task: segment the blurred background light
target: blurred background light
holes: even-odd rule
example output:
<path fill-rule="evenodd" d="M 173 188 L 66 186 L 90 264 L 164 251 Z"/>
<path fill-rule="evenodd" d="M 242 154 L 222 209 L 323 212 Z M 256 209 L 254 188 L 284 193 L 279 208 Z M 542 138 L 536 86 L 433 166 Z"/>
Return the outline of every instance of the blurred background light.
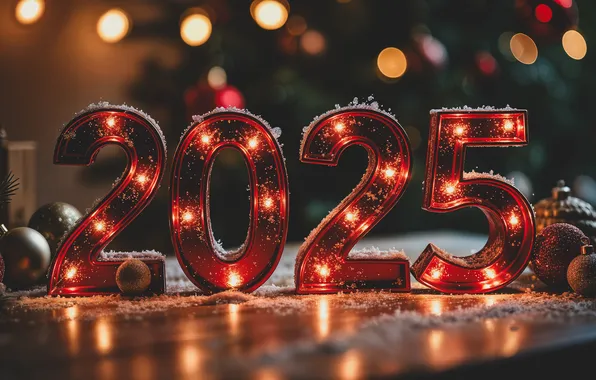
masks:
<path fill-rule="evenodd" d="M 563 35 L 562 40 L 562 44 L 564 49 L 568 56 L 574 59 L 579 60 L 583 59 L 587 52 L 587 45 L 585 40 L 581 33 L 574 30 L 569 30 Z"/>
<path fill-rule="evenodd" d="M 307 29 L 307 24 L 305 20 L 302 16 L 296 15 L 292 15 L 288 20 L 286 27 L 289 33 L 293 36 L 298 36 L 303 34 Z"/>
<path fill-rule="evenodd" d="M 213 66 L 209 71 L 207 77 L 207 81 L 210 87 L 215 90 L 220 89 L 226 86 L 227 82 L 227 75 L 224 69 L 218 66 Z"/>
<path fill-rule="evenodd" d="M 253 18 L 261 28 L 268 30 L 273 30 L 281 28 L 286 22 L 288 18 L 289 6 L 287 3 L 276 0 L 255 0 L 251 5 L 251 13 Z"/>
<path fill-rule="evenodd" d="M 510 46 L 511 52 L 516 59 L 520 62 L 526 64 L 533 64 L 536 60 L 538 56 L 538 50 L 536 45 L 532 38 L 525 34 L 521 33 L 517 33 L 511 37 Z"/>
<path fill-rule="evenodd" d="M 535 16 L 537 20 L 543 23 L 547 23 L 551 21 L 553 14 L 553 13 L 551 9 L 548 5 L 544 4 L 539 4 L 535 9 Z"/>
<path fill-rule="evenodd" d="M 392 78 L 397 78 L 402 76 L 405 72 L 407 68 L 407 60 L 405 55 L 400 49 L 393 47 L 388 47 L 381 51 L 378 56 L 377 61 L 377 65 L 379 70 L 385 77 Z"/>
<path fill-rule="evenodd" d="M 324 36 L 319 32 L 315 30 L 307 30 L 302 36 L 300 40 L 300 46 L 305 53 L 312 55 L 316 55 L 322 53 L 325 49 L 326 45 L 326 41 Z"/>
<path fill-rule="evenodd" d="M 130 21 L 128 15 L 120 9 L 111 9 L 102 15 L 98 21 L 97 26 L 97 30 L 98 34 L 103 41 L 110 43 L 114 43 L 119 41 L 126 36 L 130 28 Z"/>
<path fill-rule="evenodd" d="M 20 0 L 17 4 L 15 10 L 15 14 L 18 21 L 23 24 L 30 24 L 34 23 L 40 19 L 44 12 L 45 8 L 45 4 L 43 0 Z"/>
<path fill-rule="evenodd" d="M 190 46 L 199 46 L 205 43 L 210 38 L 212 30 L 212 23 L 208 16 L 199 11 L 195 13 L 189 14 L 183 18 L 180 28 L 180 33 L 183 41 Z"/>

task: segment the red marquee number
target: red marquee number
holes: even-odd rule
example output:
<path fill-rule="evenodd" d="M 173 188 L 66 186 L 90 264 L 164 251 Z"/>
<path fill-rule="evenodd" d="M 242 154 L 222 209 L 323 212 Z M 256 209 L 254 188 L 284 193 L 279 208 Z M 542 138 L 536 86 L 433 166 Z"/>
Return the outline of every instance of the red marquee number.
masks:
<path fill-rule="evenodd" d="M 91 165 L 99 151 L 106 144 L 115 144 L 124 149 L 128 159 L 128 164 L 121 178 L 108 195 L 81 220 L 65 239 L 58 251 L 51 268 L 48 291 L 49 295 L 95 295 L 120 293 L 115 278 L 118 267 L 122 261 L 122 254 L 111 257 L 100 257 L 101 252 L 117 234 L 121 231 L 149 204 L 156 192 L 162 179 L 166 157 L 165 143 L 155 122 L 135 110 L 126 107 L 103 104 L 99 107 L 88 111 L 74 118 L 64 129 L 58 139 L 54 155 L 54 163 L 70 165 Z M 163 293 L 165 285 L 163 256 L 155 255 L 144 260 L 151 270 L 152 277 L 148 293 Z M 151 256 L 148 252 L 144 257 Z"/>
<path fill-rule="evenodd" d="M 518 190 L 504 180 L 493 176 L 474 173 L 463 173 L 466 146 L 522 146 L 527 144 L 526 112 L 517 110 L 501 111 L 464 111 L 460 112 L 440 111 L 432 114 L 424 191 L 424 209 L 433 212 L 450 212 L 466 207 L 478 207 L 483 211 L 489 221 L 489 238 L 483 249 L 474 255 L 456 258 L 430 243 L 412 267 L 412 273 L 422 283 L 436 290 L 451 293 L 481 293 L 493 291 L 505 286 L 519 276 L 529 261 L 535 233 L 534 215 L 530 204 Z"/>
<path fill-rule="evenodd" d="M 386 289 L 396 291 L 409 291 L 409 262 L 398 255 L 387 259 L 371 258 L 350 258 L 350 251 L 361 238 L 393 208 L 410 180 L 411 162 L 409 142 L 404 131 L 394 118 L 383 112 L 355 107 L 348 107 L 334 112 L 311 125 L 303 137 L 301 148 L 301 161 L 308 163 L 336 166 L 343 151 L 349 146 L 361 145 L 368 151 L 369 165 L 365 176 L 354 190 L 313 231 L 299 250 L 296 265 L 295 278 L 297 293 L 331 293 L 342 291 L 373 289 Z"/>
<path fill-rule="evenodd" d="M 248 114 L 234 111 L 221 111 L 212 113 L 190 127 L 183 137 L 176 151 L 171 182 L 171 217 L 170 224 L 173 242 L 179 263 L 191 281 L 204 291 L 213 292 L 235 289 L 249 292 L 259 287 L 272 273 L 280 259 L 286 239 L 289 208 L 287 173 L 279 144 L 269 128 L 260 120 Z M 210 173 L 217 154 L 224 148 L 236 149 L 242 154 L 248 167 L 250 188 L 250 220 L 248 234 L 244 244 L 236 251 L 227 252 L 215 241 L 210 223 L 209 206 Z"/>

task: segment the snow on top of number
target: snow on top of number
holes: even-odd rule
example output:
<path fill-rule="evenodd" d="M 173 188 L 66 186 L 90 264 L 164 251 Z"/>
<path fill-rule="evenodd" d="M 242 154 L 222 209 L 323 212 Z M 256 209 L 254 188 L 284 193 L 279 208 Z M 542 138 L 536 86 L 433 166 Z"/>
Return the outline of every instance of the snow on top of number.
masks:
<path fill-rule="evenodd" d="M 85 108 L 75 114 L 73 118 L 74 119 L 81 115 L 85 113 L 95 111 L 99 111 L 108 108 L 115 108 L 123 111 L 135 113 L 139 115 L 153 125 L 158 133 L 159 136 L 167 153 L 167 146 L 165 137 L 159 125 L 159 123 L 148 114 L 141 110 L 137 108 L 125 104 L 119 105 L 112 104 L 107 101 L 98 101 L 100 102 L 90 104 Z"/>
<path fill-rule="evenodd" d="M 473 170 L 470 172 L 463 172 L 463 180 L 480 179 L 493 179 L 505 182 L 512 186 L 515 186 L 514 179 L 507 178 L 499 174 L 494 173 L 492 169 L 488 172 L 477 172 Z"/>
<path fill-rule="evenodd" d="M 371 259 L 376 260 L 393 260 L 400 259 L 409 261 L 409 257 L 405 253 L 403 250 L 398 250 L 394 248 L 387 250 L 381 250 L 375 246 L 362 249 L 350 251 L 348 256 L 350 259 L 361 260 Z"/>
<path fill-rule="evenodd" d="M 181 136 L 181 140 L 185 136 L 188 131 L 194 125 L 201 122 L 208 117 L 218 113 L 227 112 L 236 112 L 253 118 L 257 120 L 267 128 L 271 133 L 275 139 L 276 139 L 277 143 L 281 145 L 277 140 L 281 137 L 282 131 L 279 127 L 271 127 L 270 124 L 259 115 L 254 114 L 246 109 L 236 108 L 238 107 L 229 106 L 231 107 L 218 107 L 208 112 L 201 115 L 196 115 L 192 116 L 192 121 L 190 125 L 185 129 Z"/>
<path fill-rule="evenodd" d="M 152 260 L 158 260 L 165 261 L 165 255 L 157 251 L 153 250 L 146 250 L 144 251 L 132 251 L 128 252 L 110 251 L 102 251 L 98 257 L 99 261 L 122 261 L 127 259 Z"/>
<path fill-rule="evenodd" d="M 441 112 L 465 112 L 484 111 L 505 112 L 518 111 L 522 111 L 521 109 L 513 108 L 508 105 L 502 108 L 497 108 L 493 106 L 470 107 L 466 105 L 459 107 L 453 107 L 451 108 L 447 107 L 443 107 L 439 109 L 431 109 L 429 114 L 435 114 Z"/>
<path fill-rule="evenodd" d="M 359 101 L 358 97 L 354 97 L 352 101 L 348 105 L 343 107 L 338 104 L 335 105 L 335 108 L 328 111 L 315 117 L 308 126 L 303 127 L 303 137 L 316 125 L 323 119 L 329 116 L 340 112 L 352 110 L 366 110 L 375 111 L 380 113 L 393 119 L 397 122 L 397 119 L 395 115 L 391 113 L 391 109 L 385 110 L 382 107 L 378 102 L 374 100 L 374 96 L 371 95 L 367 97 L 366 101 L 362 102 Z"/>

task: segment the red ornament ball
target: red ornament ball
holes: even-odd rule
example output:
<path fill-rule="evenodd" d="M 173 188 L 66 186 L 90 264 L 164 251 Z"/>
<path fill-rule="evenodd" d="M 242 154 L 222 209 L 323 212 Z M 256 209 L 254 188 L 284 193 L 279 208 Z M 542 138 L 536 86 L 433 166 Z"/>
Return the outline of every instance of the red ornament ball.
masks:
<path fill-rule="evenodd" d="M 125 295 L 138 295 L 144 293 L 148 288 L 151 282 L 151 273 L 149 268 L 143 261 L 136 259 L 128 259 L 119 266 L 116 273 L 116 281 L 119 288 Z"/>
<path fill-rule="evenodd" d="M 567 269 L 572 260 L 581 253 L 581 247 L 589 243 L 589 238 L 578 228 L 572 225 L 565 223 L 557 223 L 546 227 L 537 235 L 534 245 L 532 257 L 532 268 L 539 279 L 551 288 L 562 290 L 568 288 L 569 284 L 567 280 Z"/>
<path fill-rule="evenodd" d="M 568 268 L 567 273 L 567 277 L 569 284 L 575 293 L 588 297 L 596 297 L 596 254 L 594 254 L 594 247 L 591 245 L 586 245 L 582 247 L 581 254 L 573 259 Z"/>

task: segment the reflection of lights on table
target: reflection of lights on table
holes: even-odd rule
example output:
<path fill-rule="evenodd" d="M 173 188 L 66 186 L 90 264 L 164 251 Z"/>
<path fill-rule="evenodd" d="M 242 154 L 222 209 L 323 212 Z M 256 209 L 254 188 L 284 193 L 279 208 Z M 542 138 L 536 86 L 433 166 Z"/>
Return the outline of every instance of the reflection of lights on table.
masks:
<path fill-rule="evenodd" d="M 240 306 L 237 304 L 229 304 L 228 307 L 228 318 L 230 331 L 231 335 L 235 336 L 238 334 L 239 320 L 239 310 Z"/>
<path fill-rule="evenodd" d="M 110 322 L 104 319 L 101 319 L 97 321 L 95 328 L 95 333 L 96 347 L 98 352 L 105 354 L 111 351 L 113 345 L 112 338 L 113 331 L 112 330 L 112 326 Z"/>
<path fill-rule="evenodd" d="M 318 333 L 319 337 L 323 339 L 327 337 L 329 333 L 329 301 L 327 296 L 321 296 L 321 297 L 318 303 L 318 326 L 317 324 L 318 329 Z"/>
<path fill-rule="evenodd" d="M 430 310 L 431 314 L 438 316 L 439 316 L 442 314 L 443 310 L 443 304 L 442 300 L 438 299 L 435 299 L 431 301 Z"/>
<path fill-rule="evenodd" d="M 78 306 L 72 306 L 64 310 L 65 318 L 68 320 L 66 324 L 67 333 L 67 337 L 68 350 L 71 355 L 75 355 L 79 353 L 80 349 L 79 325 L 79 321 L 76 319 L 79 313 Z"/>
<path fill-rule="evenodd" d="M 361 354 L 357 349 L 352 349 L 343 354 L 340 360 L 339 367 L 339 378 L 343 380 L 354 380 L 363 378 L 362 363 L 362 359 Z"/>

